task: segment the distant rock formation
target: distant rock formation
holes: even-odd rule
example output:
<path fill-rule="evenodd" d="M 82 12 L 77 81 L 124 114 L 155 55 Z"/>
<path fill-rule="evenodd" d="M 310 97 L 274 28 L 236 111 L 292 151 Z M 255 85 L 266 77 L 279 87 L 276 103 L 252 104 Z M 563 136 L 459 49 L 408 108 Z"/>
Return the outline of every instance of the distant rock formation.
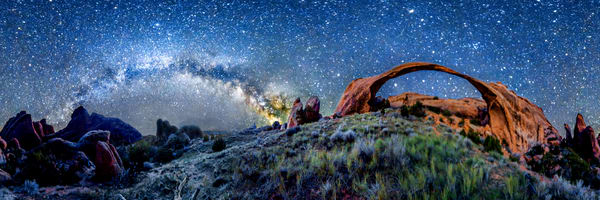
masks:
<path fill-rule="evenodd" d="M 130 125 L 117 118 L 111 118 L 95 113 L 89 114 L 87 110 L 81 106 L 74 110 L 71 116 L 71 120 L 68 124 L 66 128 L 48 136 L 50 138 L 62 138 L 69 141 L 76 142 L 86 133 L 93 130 L 105 130 L 110 132 L 112 137 L 110 139 L 111 144 L 118 145 L 116 146 L 131 144 L 141 139 L 142 135 L 140 132 Z"/>
<path fill-rule="evenodd" d="M 353 81 L 348 85 L 337 106 L 335 112 L 334 116 L 345 116 L 357 113 L 364 113 L 374 111 L 377 106 L 373 106 L 373 102 L 376 102 L 376 95 L 378 91 L 388 80 L 413 72 L 426 70 L 443 72 L 460 77 L 466 80 L 470 83 L 481 93 L 486 105 L 489 115 L 489 126 L 492 133 L 501 140 L 505 141 L 512 152 L 523 152 L 527 151 L 530 142 L 545 142 L 545 129 L 549 128 L 554 133 L 559 133 L 550 123 L 543 114 L 543 110 L 528 100 L 519 96 L 513 91 L 508 90 L 505 86 L 500 83 L 487 83 L 440 65 L 428 63 L 417 62 L 413 63 L 407 63 L 396 67 L 382 74 L 366 78 L 360 78 Z M 392 106 L 394 101 L 390 100 Z M 473 113 L 470 109 L 468 112 Z"/>

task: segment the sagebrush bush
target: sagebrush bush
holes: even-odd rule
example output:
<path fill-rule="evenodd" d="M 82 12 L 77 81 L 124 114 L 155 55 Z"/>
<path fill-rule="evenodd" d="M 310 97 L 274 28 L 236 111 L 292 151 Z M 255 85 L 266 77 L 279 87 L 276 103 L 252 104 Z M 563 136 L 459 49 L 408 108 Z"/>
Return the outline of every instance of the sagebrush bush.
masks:
<path fill-rule="evenodd" d="M 212 150 L 215 152 L 219 152 L 225 149 L 226 148 L 226 144 L 224 140 L 221 138 L 219 138 L 215 140 L 212 146 Z"/>

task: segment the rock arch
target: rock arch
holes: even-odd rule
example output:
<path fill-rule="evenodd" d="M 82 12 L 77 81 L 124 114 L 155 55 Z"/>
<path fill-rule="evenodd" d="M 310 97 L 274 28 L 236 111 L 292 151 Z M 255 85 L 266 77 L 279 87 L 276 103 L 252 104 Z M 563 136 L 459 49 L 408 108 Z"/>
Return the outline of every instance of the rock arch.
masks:
<path fill-rule="evenodd" d="M 549 122 L 543 114 L 543 110 L 528 100 L 517 95 L 513 91 L 509 91 L 505 86 L 500 83 L 487 83 L 464 74 L 455 71 L 447 67 L 435 64 L 422 62 L 413 62 L 400 65 L 382 74 L 366 78 L 360 78 L 353 81 L 348 85 L 337 106 L 335 111 L 337 115 L 344 116 L 351 115 L 357 113 L 364 113 L 372 111 L 369 102 L 373 101 L 380 88 L 389 80 L 412 72 L 421 71 L 437 71 L 447 73 L 465 79 L 475 87 L 481 94 L 487 105 L 490 116 L 490 120 L 489 124 L 493 134 L 506 142 L 512 152 L 525 152 L 531 142 L 544 142 L 545 136 L 549 130 L 554 133 L 559 133 Z"/>

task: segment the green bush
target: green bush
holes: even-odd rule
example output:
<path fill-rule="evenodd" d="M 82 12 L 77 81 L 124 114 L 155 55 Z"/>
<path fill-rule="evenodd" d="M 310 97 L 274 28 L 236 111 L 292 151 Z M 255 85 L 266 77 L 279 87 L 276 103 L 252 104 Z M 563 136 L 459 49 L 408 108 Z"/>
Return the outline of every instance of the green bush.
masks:
<path fill-rule="evenodd" d="M 150 142 L 145 140 L 141 140 L 141 141 L 135 143 L 128 148 L 128 156 L 131 163 L 132 161 L 132 165 L 139 168 L 143 167 L 143 163 L 148 161 L 155 156 L 155 150 Z"/>
<path fill-rule="evenodd" d="M 219 152 L 225 149 L 226 148 L 226 144 L 225 141 L 221 138 L 217 138 L 219 139 L 215 140 L 212 146 L 212 150 L 215 152 Z"/>
<path fill-rule="evenodd" d="M 492 136 L 487 136 L 485 139 L 483 144 L 484 148 L 485 151 L 490 152 L 495 151 L 499 153 L 502 153 L 502 145 L 501 147 L 500 142 L 496 137 Z"/>
<path fill-rule="evenodd" d="M 208 135 L 204 135 L 203 138 L 203 142 L 206 142 L 210 140 L 208 139 L 210 139 Z"/>

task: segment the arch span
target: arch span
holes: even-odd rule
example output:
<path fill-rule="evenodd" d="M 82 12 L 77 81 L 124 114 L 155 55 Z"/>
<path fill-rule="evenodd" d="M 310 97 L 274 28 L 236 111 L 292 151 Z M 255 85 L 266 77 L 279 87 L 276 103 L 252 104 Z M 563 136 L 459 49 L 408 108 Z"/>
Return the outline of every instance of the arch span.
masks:
<path fill-rule="evenodd" d="M 489 125 L 493 134 L 502 140 L 506 141 L 509 147 L 512 152 L 522 152 L 526 151 L 530 142 L 543 142 L 547 131 L 558 132 L 549 122 L 543 114 L 543 110 L 526 99 L 516 95 L 513 91 L 509 91 L 506 87 L 500 83 L 487 83 L 464 74 L 455 71 L 447 67 L 435 64 L 422 62 L 413 62 L 400 65 L 382 74 L 366 78 L 360 78 L 353 81 L 348 85 L 337 106 L 335 111 L 337 115 L 344 116 L 351 115 L 357 113 L 365 113 L 373 110 L 369 104 L 375 97 L 380 88 L 389 80 L 412 72 L 421 71 L 435 71 L 447 73 L 464 79 L 474 86 L 481 94 L 487 105 L 490 116 L 490 120 Z"/>

